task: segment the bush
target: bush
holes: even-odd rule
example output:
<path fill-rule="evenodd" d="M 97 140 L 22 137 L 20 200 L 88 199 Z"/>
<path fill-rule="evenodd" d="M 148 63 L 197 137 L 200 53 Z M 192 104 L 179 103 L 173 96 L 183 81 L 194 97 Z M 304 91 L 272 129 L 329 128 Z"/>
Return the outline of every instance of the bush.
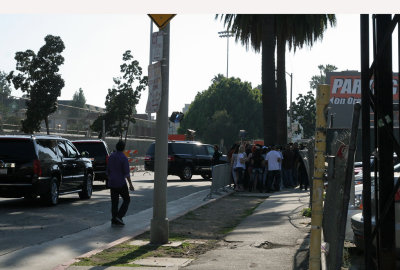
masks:
<path fill-rule="evenodd" d="M 301 213 L 303 217 L 304 216 L 307 217 L 311 217 L 311 208 L 304 208 Z"/>

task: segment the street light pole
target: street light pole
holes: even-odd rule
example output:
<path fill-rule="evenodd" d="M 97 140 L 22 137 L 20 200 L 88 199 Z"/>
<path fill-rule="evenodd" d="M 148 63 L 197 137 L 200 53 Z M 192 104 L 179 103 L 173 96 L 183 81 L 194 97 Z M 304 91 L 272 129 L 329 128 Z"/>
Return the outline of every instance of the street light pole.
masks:
<path fill-rule="evenodd" d="M 152 63 L 152 41 L 153 27 L 153 23 L 151 19 L 150 20 L 150 42 L 149 59 L 149 65 L 153 64 Z M 148 114 L 147 112 L 148 120 L 151 120 L 151 113 L 149 112 Z"/>
<path fill-rule="evenodd" d="M 219 37 L 223 38 L 226 37 L 227 39 L 227 70 L 226 75 L 227 73 L 226 77 L 228 78 L 228 74 L 229 58 L 229 37 L 232 37 L 233 36 L 233 32 L 231 31 L 225 30 L 227 31 L 222 31 L 218 32 L 219 36 Z"/>
<path fill-rule="evenodd" d="M 289 113 L 290 129 L 291 138 L 293 136 L 292 131 L 293 131 L 292 128 L 292 116 L 293 118 L 292 113 L 292 89 L 293 77 L 293 73 L 289 73 L 285 71 L 287 75 L 289 75 L 291 80 L 290 85 L 290 98 Z"/>

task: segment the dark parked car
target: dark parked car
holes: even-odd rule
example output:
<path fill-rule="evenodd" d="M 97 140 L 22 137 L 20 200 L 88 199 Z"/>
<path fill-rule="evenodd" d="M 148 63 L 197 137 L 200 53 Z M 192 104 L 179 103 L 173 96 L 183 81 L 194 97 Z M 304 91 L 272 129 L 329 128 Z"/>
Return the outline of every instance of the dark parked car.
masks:
<path fill-rule="evenodd" d="M 49 205 L 57 205 L 60 194 L 78 192 L 80 198 L 87 199 L 92 196 L 93 172 L 92 164 L 90 160 L 82 156 L 79 152 L 69 140 L 60 137 L 46 136 L 22 135 L 14 135 L 12 136 L 0 136 L 0 197 L 15 198 L 23 197 L 28 198 L 34 198 L 39 195 L 44 202 Z"/>
<path fill-rule="evenodd" d="M 186 141 L 170 141 L 168 144 L 168 175 L 177 175 L 183 180 L 190 180 L 193 175 L 200 175 L 205 179 L 211 179 L 212 158 L 214 153 L 214 149 L 213 145 L 198 143 L 200 142 Z M 152 143 L 147 151 L 145 158 L 145 170 L 154 171 L 155 143 Z M 220 159 L 219 163 L 226 163 L 227 161 L 226 157 L 224 154 Z"/>
<path fill-rule="evenodd" d="M 88 157 L 91 159 L 93 165 L 94 175 L 94 180 L 97 180 L 107 182 L 106 170 L 109 154 L 109 150 L 105 141 L 98 139 L 94 140 L 73 140 L 72 142 L 75 146 L 80 152 L 80 153 L 87 152 Z"/>

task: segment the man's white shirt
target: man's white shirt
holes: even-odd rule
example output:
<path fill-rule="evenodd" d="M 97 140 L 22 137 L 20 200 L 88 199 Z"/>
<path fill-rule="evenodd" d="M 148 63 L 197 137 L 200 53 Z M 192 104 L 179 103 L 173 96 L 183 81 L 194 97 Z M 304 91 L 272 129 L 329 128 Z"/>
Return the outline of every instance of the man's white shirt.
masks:
<path fill-rule="evenodd" d="M 277 162 L 279 158 L 282 162 L 282 156 L 280 152 L 273 150 L 269 152 L 268 152 L 266 156 L 266 160 L 268 161 L 268 169 L 269 171 L 276 170 L 280 170 L 281 168 L 281 162 Z"/>

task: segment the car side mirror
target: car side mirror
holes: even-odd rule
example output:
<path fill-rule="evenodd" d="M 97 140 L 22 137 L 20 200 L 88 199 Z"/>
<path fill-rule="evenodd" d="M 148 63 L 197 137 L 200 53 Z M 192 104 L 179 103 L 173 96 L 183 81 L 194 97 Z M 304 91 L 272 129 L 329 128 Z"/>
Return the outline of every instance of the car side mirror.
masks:
<path fill-rule="evenodd" d="M 85 151 L 83 151 L 82 153 L 81 151 L 81 156 L 86 158 L 89 157 L 89 152 Z"/>

